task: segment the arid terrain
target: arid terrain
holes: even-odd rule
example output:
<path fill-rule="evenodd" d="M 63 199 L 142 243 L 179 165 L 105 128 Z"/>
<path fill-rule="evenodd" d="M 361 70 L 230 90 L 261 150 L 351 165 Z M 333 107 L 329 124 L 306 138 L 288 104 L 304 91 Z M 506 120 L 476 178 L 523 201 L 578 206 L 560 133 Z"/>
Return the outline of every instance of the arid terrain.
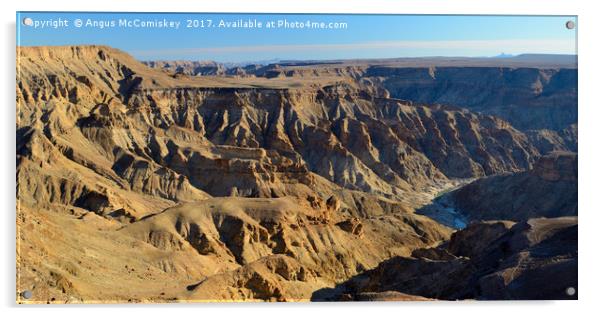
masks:
<path fill-rule="evenodd" d="M 104 46 L 19 47 L 17 50 L 17 302 L 45 303 L 258 301 L 524 299 L 577 299 L 566 290 L 577 287 L 577 62 L 574 56 L 526 55 L 509 58 L 452 58 L 284 62 L 274 64 L 229 66 L 208 61 L 138 61 L 123 51 Z M 24 299 L 22 292 L 31 291 L 32 298 Z"/>

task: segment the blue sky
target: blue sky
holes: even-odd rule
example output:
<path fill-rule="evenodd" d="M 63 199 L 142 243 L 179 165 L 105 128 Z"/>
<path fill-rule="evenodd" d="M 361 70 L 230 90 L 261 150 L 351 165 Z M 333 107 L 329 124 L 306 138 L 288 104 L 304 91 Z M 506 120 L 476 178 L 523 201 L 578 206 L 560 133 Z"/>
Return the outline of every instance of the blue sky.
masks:
<path fill-rule="evenodd" d="M 307 15 L 167 13 L 163 14 L 118 13 L 18 12 L 17 17 L 17 44 L 25 46 L 98 44 L 119 48 L 142 60 L 174 59 L 195 60 L 213 60 L 225 62 L 236 62 L 279 59 L 330 59 L 438 56 L 494 56 L 500 54 L 543 53 L 576 54 L 576 29 L 569 30 L 564 26 L 568 20 L 577 21 L 575 16 L 463 16 L 379 15 Z M 336 29 L 313 29 L 267 28 L 265 24 L 284 20 L 303 22 L 346 23 L 347 27 Z M 119 27 L 119 19 L 130 21 L 179 22 L 179 28 L 145 27 Z M 263 27 L 255 29 L 220 27 L 218 22 L 235 23 L 241 19 L 261 22 Z M 58 18 L 69 23 L 55 27 L 41 27 L 45 21 L 57 23 Z M 188 20 L 204 21 L 204 27 L 188 28 Z M 30 18 L 38 27 L 23 25 L 24 18 Z M 76 19 L 80 19 L 84 25 L 79 28 L 74 25 Z M 87 21 L 95 22 L 97 27 L 85 26 Z M 101 30 L 99 24 L 110 24 Z M 212 26 L 207 28 L 208 20 L 212 20 Z M 110 26 L 112 20 L 116 25 Z"/>

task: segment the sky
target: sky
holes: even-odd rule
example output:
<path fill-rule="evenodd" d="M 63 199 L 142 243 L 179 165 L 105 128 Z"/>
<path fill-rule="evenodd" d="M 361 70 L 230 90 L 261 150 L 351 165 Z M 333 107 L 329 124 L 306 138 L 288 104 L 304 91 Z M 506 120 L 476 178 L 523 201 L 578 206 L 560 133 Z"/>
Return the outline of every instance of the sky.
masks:
<path fill-rule="evenodd" d="M 576 54 L 576 28 L 568 29 L 565 24 L 572 20 L 577 26 L 577 16 L 470 16 L 420 15 L 312 15 L 161 13 L 92 13 L 62 12 L 17 12 L 17 45 L 26 46 L 71 45 L 93 44 L 110 46 L 126 51 L 139 60 L 212 60 L 222 62 L 239 62 L 273 60 L 307 60 L 446 56 L 482 57 L 495 56 L 503 53 L 515 55 L 529 53 Z M 234 27 L 237 23 L 250 21 L 253 27 Z"/>

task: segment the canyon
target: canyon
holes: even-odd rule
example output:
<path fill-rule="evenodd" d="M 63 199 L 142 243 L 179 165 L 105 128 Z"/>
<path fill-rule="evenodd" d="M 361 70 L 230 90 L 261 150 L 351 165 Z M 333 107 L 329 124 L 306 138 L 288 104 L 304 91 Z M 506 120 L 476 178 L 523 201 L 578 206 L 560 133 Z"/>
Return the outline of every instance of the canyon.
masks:
<path fill-rule="evenodd" d="M 577 169 L 577 59 L 545 56 L 522 56 L 506 59 L 405 59 L 255 64 L 231 66 L 207 61 L 139 61 L 115 48 L 103 46 L 64 46 L 60 47 L 19 47 L 17 57 L 17 293 L 29 290 L 34 296 L 28 301 L 19 296 L 19 302 L 158 302 L 471 299 L 534 299 L 529 290 L 560 270 L 565 277 L 542 298 L 575 299 L 564 292 L 566 287 L 576 287 Z M 467 221 L 459 228 L 434 216 L 443 200 Z M 445 280 L 438 289 L 427 284 L 432 277 Z"/>

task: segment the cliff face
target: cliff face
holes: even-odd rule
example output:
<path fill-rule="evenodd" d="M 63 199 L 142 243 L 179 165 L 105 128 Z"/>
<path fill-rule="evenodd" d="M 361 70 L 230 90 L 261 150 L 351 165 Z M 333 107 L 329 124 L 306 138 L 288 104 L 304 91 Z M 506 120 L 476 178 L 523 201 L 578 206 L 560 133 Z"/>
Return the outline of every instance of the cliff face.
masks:
<path fill-rule="evenodd" d="M 465 299 L 500 300 L 576 299 L 577 259 L 577 217 L 562 217 L 551 219 L 534 219 L 517 223 L 496 221 L 479 223 L 475 223 L 451 236 L 450 242 L 437 248 L 415 250 L 410 258 L 395 257 L 380 264 L 377 268 L 363 273 L 336 287 L 315 292 L 313 299 L 322 300 L 335 298 L 345 300 L 360 300 L 368 294 L 377 295 L 384 293 L 403 293 L 416 296 L 450 300 Z M 572 286 L 574 291 L 571 295 L 565 290 Z"/>
<path fill-rule="evenodd" d="M 472 219 L 481 220 L 501 219 L 517 221 L 537 217 L 577 216 L 577 154 L 565 152 L 554 152 L 539 159 L 531 170 L 511 174 L 497 175 L 475 181 L 450 194 L 457 208 Z"/>
<path fill-rule="evenodd" d="M 220 75 L 225 75 L 227 70 L 223 65 L 215 62 L 209 61 L 146 61 L 148 62 L 143 62 L 146 66 L 163 70 L 168 72 L 193 76 Z"/>
<path fill-rule="evenodd" d="M 414 84 L 434 78 L 356 66 L 316 67 L 252 67 L 253 76 L 204 75 L 186 74 L 190 64 L 173 63 L 148 67 L 120 51 L 102 46 L 20 48 L 18 57 L 17 102 L 17 193 L 20 225 L 30 227 L 18 236 L 23 245 L 18 256 L 24 287 L 39 279 L 49 284 L 35 294 L 37 299 L 80 297 L 85 300 L 106 299 L 121 301 L 129 298 L 159 300 L 309 300 L 315 291 L 344 281 L 395 256 L 408 257 L 416 249 L 433 247 L 449 239 L 451 229 L 413 211 L 428 202 L 437 191 L 453 186 L 452 178 L 474 178 L 504 173 L 541 175 L 545 180 L 572 181 L 544 160 L 534 166 L 544 150 L 570 147 L 570 136 L 576 141 L 576 128 L 563 131 L 542 130 L 523 132 L 507 121 L 485 113 L 486 103 L 478 103 L 478 111 L 455 106 L 422 103 L 423 88 L 416 90 L 415 102 L 395 98 L 395 80 L 408 75 Z M 108 258 L 103 273 L 121 284 L 116 287 L 98 280 L 93 261 L 80 262 L 88 242 L 96 257 Z M 145 288 L 132 295 L 128 285 Z M 44 242 L 46 234 L 54 236 L 53 245 Z M 561 98 L 554 91 L 547 99 Z M 493 101 L 502 108 L 506 103 Z"/>
<path fill-rule="evenodd" d="M 479 59 L 459 59 L 453 62 L 442 59 L 388 60 L 375 61 L 376 65 L 371 65 L 368 61 L 338 62 L 317 64 L 307 63 L 286 63 L 246 69 L 237 69 L 241 75 L 272 78 L 293 77 L 316 77 L 326 75 L 371 80 L 390 93 L 390 97 L 426 104 L 442 104 L 462 107 L 485 114 L 494 115 L 507 121 L 521 131 L 540 130 L 544 129 L 559 132 L 564 130 L 577 122 L 577 77 L 576 60 L 563 66 L 552 63 L 538 65 L 536 57 L 530 65 L 527 61 L 530 56 L 519 56 L 511 61 Z M 183 64 L 179 71 L 194 74 L 196 66 Z M 569 138 L 561 137 L 570 147 L 576 144 Z M 150 62 L 149 65 L 159 68 L 163 67 L 161 62 Z M 461 67 L 453 66 L 455 64 L 467 64 Z M 230 74 L 236 74 L 235 68 Z"/>
<path fill-rule="evenodd" d="M 577 69 L 502 68 L 486 67 L 399 68 L 387 67 L 370 67 L 365 75 L 384 78 L 383 85 L 390 93 L 392 97 L 410 100 L 423 103 L 439 103 L 460 106 L 476 111 L 497 116 L 508 121 L 517 128 L 524 131 L 529 130 L 547 129 L 560 131 L 577 122 Z"/>
<path fill-rule="evenodd" d="M 55 60 L 66 68 L 53 70 L 51 75 L 45 75 L 49 70 L 24 56 L 21 61 L 21 87 L 18 92 L 23 104 L 21 115 L 23 125 L 29 126 L 40 116 L 45 124 L 46 137 L 50 132 L 55 139 L 69 129 L 70 137 L 80 137 L 91 143 L 112 162 L 112 170 L 123 174 L 130 164 L 141 158 L 183 176 L 196 187 L 213 195 L 280 196 L 290 191 L 289 184 L 312 185 L 312 172 L 342 187 L 394 197 L 403 192 L 421 190 L 447 177 L 471 177 L 529 168 L 538 153 L 523 134 L 504 121 L 459 109 L 437 106 L 415 105 L 405 101 L 383 98 L 387 95 L 372 84 L 341 82 L 318 87 L 310 86 L 288 89 L 220 87 L 202 87 L 204 81 L 178 81 L 104 48 L 88 48 L 87 52 L 66 51 Z M 108 55 L 95 65 L 98 69 L 80 73 L 86 58 L 67 59 L 75 54 L 90 54 L 93 58 Z M 32 105 L 44 101 L 42 107 Z M 221 181 L 230 176 L 230 181 Z"/>

